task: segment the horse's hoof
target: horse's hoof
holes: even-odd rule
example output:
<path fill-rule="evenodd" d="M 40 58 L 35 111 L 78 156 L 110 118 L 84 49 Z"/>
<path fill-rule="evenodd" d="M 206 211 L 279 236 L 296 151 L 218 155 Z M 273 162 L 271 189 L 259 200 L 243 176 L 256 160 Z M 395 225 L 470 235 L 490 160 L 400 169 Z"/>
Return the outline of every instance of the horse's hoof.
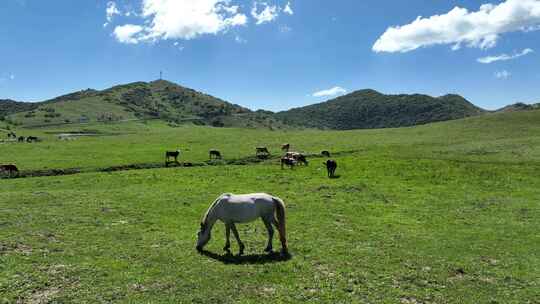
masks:
<path fill-rule="evenodd" d="M 264 251 L 268 253 L 272 253 L 273 252 L 273 248 L 271 247 L 267 247 L 267 249 L 266 247 Z"/>

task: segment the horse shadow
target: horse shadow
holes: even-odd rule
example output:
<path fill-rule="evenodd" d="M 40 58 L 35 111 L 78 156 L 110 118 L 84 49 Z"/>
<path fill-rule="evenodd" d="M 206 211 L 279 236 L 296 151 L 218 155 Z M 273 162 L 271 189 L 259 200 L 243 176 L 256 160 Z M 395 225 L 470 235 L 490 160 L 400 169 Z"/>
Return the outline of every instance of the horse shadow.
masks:
<path fill-rule="evenodd" d="M 283 254 L 275 252 L 267 254 L 236 255 L 232 255 L 231 253 L 226 253 L 221 255 L 211 252 L 205 250 L 200 253 L 207 257 L 223 263 L 224 264 L 242 265 L 243 264 L 264 264 L 284 262 L 292 259 L 291 253 Z"/>
<path fill-rule="evenodd" d="M 328 178 L 333 179 L 338 179 L 342 176 L 340 175 L 333 175 L 335 176 L 331 176 Z"/>

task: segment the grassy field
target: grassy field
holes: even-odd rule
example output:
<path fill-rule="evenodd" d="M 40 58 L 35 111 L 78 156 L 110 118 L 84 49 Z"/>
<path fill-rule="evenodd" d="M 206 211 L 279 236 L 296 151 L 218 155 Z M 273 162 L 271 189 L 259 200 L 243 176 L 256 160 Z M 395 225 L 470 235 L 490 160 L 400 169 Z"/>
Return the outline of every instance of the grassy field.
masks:
<path fill-rule="evenodd" d="M 492 115 L 411 128 L 346 132 L 221 129 L 189 126 L 172 128 L 160 122 L 70 126 L 54 129 L 20 129 L 17 134 L 42 136 L 43 142 L 35 144 L 0 144 L 0 163 L 16 163 L 22 171 L 77 168 L 85 173 L 65 176 L 0 180 L 0 302 L 12 303 L 261 303 L 297 303 L 303 301 L 326 303 L 540 303 L 540 111 Z M 247 246 L 245 257 L 223 256 L 224 227 L 217 225 L 205 256 L 195 252 L 195 233 L 202 214 L 215 197 L 224 193 L 268 192 L 281 197 L 287 204 L 290 259 L 262 255 L 267 235 L 261 222 L 240 226 L 240 234 Z M 281 171 L 275 159 L 261 163 L 241 162 L 253 156 L 255 146 L 266 145 L 277 155 L 280 143 L 290 142 L 295 149 L 314 154 L 327 149 L 337 154 L 339 179 L 327 179 L 321 159 L 312 157 L 310 167 Z M 207 160 L 207 149 L 216 148 L 223 152 L 225 160 L 221 165 L 197 167 L 123 171 L 104 173 L 99 169 L 120 165 L 162 163 L 165 150 L 178 148 L 184 151 L 182 161 L 201 163 Z M 89 131 L 99 135 L 66 142 L 57 140 L 55 133 Z M 226 165 L 234 159 L 245 165 Z"/>

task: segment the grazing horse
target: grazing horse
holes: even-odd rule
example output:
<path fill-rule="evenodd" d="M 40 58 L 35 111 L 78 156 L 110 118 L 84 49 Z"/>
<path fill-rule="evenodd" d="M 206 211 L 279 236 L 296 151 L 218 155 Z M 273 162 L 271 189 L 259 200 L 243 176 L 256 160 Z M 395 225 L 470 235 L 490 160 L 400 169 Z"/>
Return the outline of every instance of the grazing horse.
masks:
<path fill-rule="evenodd" d="M 239 255 L 243 255 L 245 247 L 240 239 L 235 223 L 249 223 L 261 218 L 266 226 L 268 233 L 268 243 L 265 252 L 273 252 L 272 241 L 274 231 L 273 224 L 278 230 L 282 247 L 282 253 L 287 255 L 286 225 L 285 221 L 286 215 L 285 204 L 280 198 L 263 193 L 242 195 L 223 194 L 214 201 L 204 215 L 200 225 L 200 229 L 197 235 L 197 243 L 196 248 L 200 253 L 211 238 L 211 232 L 215 223 L 219 220 L 225 224 L 226 230 L 226 241 L 224 250 L 230 253 L 230 231 L 232 231 L 239 245 Z"/>
<path fill-rule="evenodd" d="M 289 152 L 290 148 L 290 144 L 288 142 L 287 144 L 283 144 L 281 147 L 281 150 L 287 152 Z"/>
<path fill-rule="evenodd" d="M 209 156 L 210 160 L 214 158 L 217 159 L 222 159 L 222 155 L 221 155 L 220 151 L 216 150 L 210 150 L 209 152 Z"/>
<path fill-rule="evenodd" d="M 18 138 L 18 142 L 20 142 L 20 143 L 25 141 L 25 137 L 21 136 L 19 137 Z"/>
<path fill-rule="evenodd" d="M 335 160 L 331 160 L 331 159 L 323 163 L 326 166 L 328 174 L 328 177 L 331 178 L 335 177 L 335 172 L 337 168 L 337 163 Z"/>
<path fill-rule="evenodd" d="M 180 155 L 180 150 L 175 150 L 177 151 L 166 151 L 165 156 L 165 162 L 167 166 L 168 164 L 170 159 L 173 158 L 175 163 L 178 163 L 178 158 Z"/>
<path fill-rule="evenodd" d="M 286 166 L 289 166 L 291 170 L 292 169 L 293 169 L 297 162 L 294 158 L 284 157 L 282 157 L 280 161 L 281 165 L 281 169 L 283 170 L 285 165 Z"/>
<path fill-rule="evenodd" d="M 269 149 L 268 151 L 267 147 L 257 147 L 256 150 L 256 156 L 259 158 L 267 158 L 270 154 Z"/>
<path fill-rule="evenodd" d="M 326 150 L 322 151 L 321 150 L 321 155 L 325 157 L 329 157 L 327 158 L 331 157 L 330 152 Z"/>
<path fill-rule="evenodd" d="M 39 139 L 37 137 L 33 136 L 30 136 L 26 138 L 26 140 L 28 143 L 37 142 L 38 142 Z"/>
<path fill-rule="evenodd" d="M 13 177 L 12 176 L 15 172 L 18 176 L 19 171 L 17 167 L 14 165 L 11 164 L 7 165 L 0 165 L 0 171 L 5 172 L 7 172 L 9 175 L 9 177 Z"/>

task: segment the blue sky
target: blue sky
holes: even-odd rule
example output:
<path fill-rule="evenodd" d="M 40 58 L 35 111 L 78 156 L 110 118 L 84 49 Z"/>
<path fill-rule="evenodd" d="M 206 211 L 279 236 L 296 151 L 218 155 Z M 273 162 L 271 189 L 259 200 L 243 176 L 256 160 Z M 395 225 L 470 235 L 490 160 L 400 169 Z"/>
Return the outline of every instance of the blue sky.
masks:
<path fill-rule="evenodd" d="M 540 102 L 540 0 L 473 1 L 391 0 L 267 0 L 263 1 L 243 0 L 119 0 L 115 1 L 87 0 L 1 0 L 0 8 L 0 97 L 24 101 L 40 101 L 77 90 L 89 88 L 102 89 L 127 82 L 156 80 L 161 69 L 166 79 L 253 109 L 280 110 L 324 101 L 342 93 L 367 88 L 375 89 L 384 93 L 422 93 L 438 96 L 450 93 L 460 94 L 481 107 L 493 109 L 515 102 Z"/>

